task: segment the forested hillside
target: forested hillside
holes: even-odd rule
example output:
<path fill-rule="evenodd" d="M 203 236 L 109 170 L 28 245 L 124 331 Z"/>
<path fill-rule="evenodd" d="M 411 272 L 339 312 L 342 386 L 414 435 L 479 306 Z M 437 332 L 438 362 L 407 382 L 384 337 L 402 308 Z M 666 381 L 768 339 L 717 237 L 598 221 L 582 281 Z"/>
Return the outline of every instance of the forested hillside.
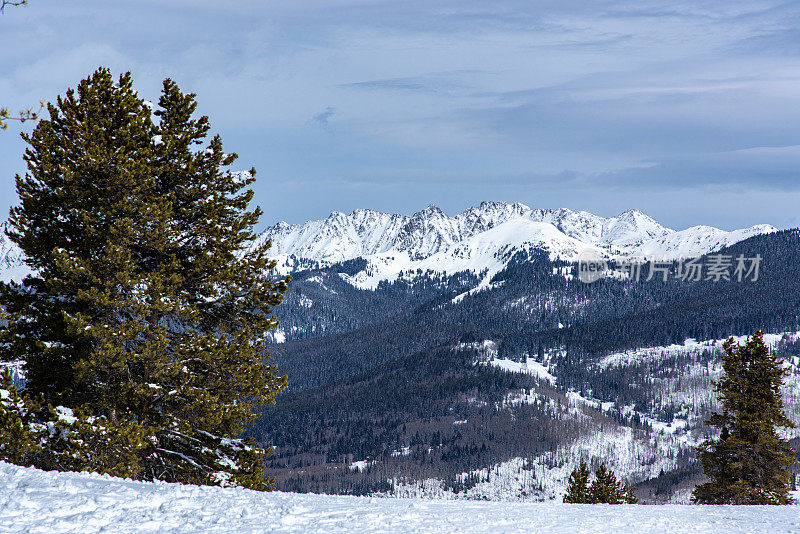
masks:
<path fill-rule="evenodd" d="M 699 474 L 690 449 L 705 433 L 702 422 L 714 403 L 710 382 L 718 372 L 719 344 L 701 342 L 763 329 L 774 333 L 798 331 L 800 234 L 794 230 L 754 237 L 723 250 L 728 255 L 763 256 L 758 281 L 631 281 L 609 278 L 590 285 L 577 281 L 573 264 L 550 260 L 546 253 L 521 254 L 487 283 L 469 272 L 450 277 L 419 276 L 381 284 L 375 292 L 356 289 L 341 280 L 346 264 L 298 274 L 286 299 L 281 325 L 289 340 L 278 346 L 277 365 L 290 376 L 290 388 L 253 428 L 252 434 L 276 446 L 277 454 L 269 463 L 283 489 L 361 494 L 379 491 L 537 499 L 554 497 L 561 487 L 561 470 L 580 454 L 612 462 L 651 499 L 681 498 L 680 488 Z M 794 336 L 772 340 L 789 359 L 800 354 Z"/>

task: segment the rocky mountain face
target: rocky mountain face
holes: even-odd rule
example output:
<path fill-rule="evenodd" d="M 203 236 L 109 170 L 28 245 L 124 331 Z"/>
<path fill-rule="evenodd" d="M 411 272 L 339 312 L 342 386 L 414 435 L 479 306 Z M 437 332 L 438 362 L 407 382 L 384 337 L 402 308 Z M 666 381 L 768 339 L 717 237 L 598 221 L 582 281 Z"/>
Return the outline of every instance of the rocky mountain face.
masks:
<path fill-rule="evenodd" d="M 590 251 L 611 258 L 635 256 L 668 260 L 707 254 L 755 235 L 775 232 L 775 227 L 760 224 L 746 229 L 727 231 L 707 226 L 697 226 L 678 231 L 665 227 L 638 210 L 628 210 L 615 217 L 606 218 L 582 211 L 577 212 L 566 209 L 532 209 L 520 203 L 484 202 L 452 217 L 432 205 L 410 216 L 391 215 L 369 210 L 357 210 L 348 215 L 334 211 L 328 218 L 293 226 L 281 222 L 263 232 L 258 241 L 271 240 L 282 272 L 292 272 L 300 262 L 321 267 L 357 258 L 366 258 L 367 264 L 363 271 L 347 279 L 357 287 L 373 290 L 380 281 L 391 281 L 402 275 L 429 271 L 450 274 L 466 270 L 478 273 L 485 271 L 490 276 L 499 271 L 516 252 L 547 251 L 551 259 L 574 260 L 579 253 Z"/>

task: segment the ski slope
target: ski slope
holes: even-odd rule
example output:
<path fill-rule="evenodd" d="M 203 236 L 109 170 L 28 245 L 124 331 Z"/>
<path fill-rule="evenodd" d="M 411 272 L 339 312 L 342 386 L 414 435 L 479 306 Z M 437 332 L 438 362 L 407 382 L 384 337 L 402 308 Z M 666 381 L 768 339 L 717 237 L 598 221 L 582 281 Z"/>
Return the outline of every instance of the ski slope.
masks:
<path fill-rule="evenodd" d="M 524 503 L 373 498 L 282 493 L 261 493 L 238 489 L 227 489 L 160 483 L 144 483 L 91 474 L 45 472 L 0 462 L 0 533 L 194 533 L 203 532 L 248 533 L 331 533 L 340 532 L 377 533 L 437 532 L 442 533 L 477 532 L 508 533 L 523 532 L 580 534 L 604 532 L 627 533 L 647 533 L 768 532 L 772 534 L 800 532 L 800 507 L 714 506 L 568 505 L 557 503 Z"/>

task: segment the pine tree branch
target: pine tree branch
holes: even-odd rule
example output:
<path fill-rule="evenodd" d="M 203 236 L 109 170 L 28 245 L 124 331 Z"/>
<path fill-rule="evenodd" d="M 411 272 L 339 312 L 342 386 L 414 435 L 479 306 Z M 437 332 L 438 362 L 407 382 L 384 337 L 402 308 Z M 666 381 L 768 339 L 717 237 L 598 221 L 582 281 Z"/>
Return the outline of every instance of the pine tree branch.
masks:
<path fill-rule="evenodd" d="M 27 4 L 27 0 L 0 0 L 0 13 L 3 13 L 6 6 L 16 6 L 25 5 Z"/>
<path fill-rule="evenodd" d="M 44 107 L 44 103 L 40 101 L 40 108 L 35 111 L 31 108 L 19 111 L 17 115 L 12 116 L 8 108 L 0 108 L 0 130 L 4 130 L 8 129 L 8 121 L 15 120 L 23 123 L 29 120 L 38 120 L 41 111 Z"/>
<path fill-rule="evenodd" d="M 23 123 L 27 120 L 36 120 L 38 117 L 38 112 L 34 112 L 30 109 L 20 111 L 19 116 L 12 117 L 6 108 L 0 108 L 0 130 L 4 130 L 8 128 L 8 120 L 18 120 Z M 27 5 L 27 0 L 0 0 L 0 13 L 4 13 L 6 6 L 16 6 Z"/>

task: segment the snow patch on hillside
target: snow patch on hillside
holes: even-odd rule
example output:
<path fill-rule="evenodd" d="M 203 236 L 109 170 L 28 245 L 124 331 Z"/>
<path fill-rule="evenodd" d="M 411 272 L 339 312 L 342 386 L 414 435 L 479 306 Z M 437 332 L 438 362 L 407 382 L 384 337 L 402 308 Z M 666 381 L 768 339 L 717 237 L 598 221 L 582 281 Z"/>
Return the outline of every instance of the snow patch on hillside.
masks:
<path fill-rule="evenodd" d="M 627 365 L 682 355 L 697 355 L 707 351 L 721 351 L 723 343 L 728 339 L 707 340 L 699 342 L 691 338 L 687 338 L 682 345 L 674 344 L 667 346 L 647 347 L 609 354 L 597 363 L 597 367 L 602 370 L 612 367 Z M 768 347 L 773 348 L 783 339 L 794 341 L 800 338 L 800 332 L 786 332 L 777 334 L 764 334 L 764 342 Z M 735 343 L 740 344 L 746 341 L 747 336 L 733 336 Z"/>
<path fill-rule="evenodd" d="M 485 340 L 481 342 L 460 343 L 455 346 L 455 350 L 473 350 L 477 351 L 480 357 L 485 360 L 489 360 L 496 357 L 498 350 L 498 343 L 491 340 Z"/>
<path fill-rule="evenodd" d="M 286 340 L 286 333 L 280 328 L 276 328 L 268 333 L 268 337 L 269 335 L 274 343 L 284 343 Z"/>
<path fill-rule="evenodd" d="M 458 494 L 444 487 L 442 480 L 430 479 L 410 483 L 394 480 L 393 497 L 420 497 L 442 499 L 458 499 L 504 501 L 560 501 L 565 493 L 569 474 L 581 458 L 595 468 L 602 462 L 621 476 L 624 482 L 634 482 L 658 476 L 662 469 L 667 472 L 676 467 L 675 451 L 681 446 L 677 439 L 668 435 L 653 440 L 645 434 L 626 427 L 615 427 L 602 430 L 598 427 L 595 431 L 581 436 L 554 451 L 532 458 L 516 458 L 485 468 L 466 472 L 457 477 L 463 482 L 471 480 L 473 485 Z"/>
<path fill-rule="evenodd" d="M 483 280 L 479 284 L 479 285 L 465 292 L 458 295 L 451 299 L 451 302 L 454 304 L 461 302 L 466 296 L 473 295 L 481 292 L 500 287 L 506 282 L 502 280 L 495 282 L 489 282 L 491 276 L 485 276 Z"/>
<path fill-rule="evenodd" d="M 540 379 L 545 380 L 554 385 L 556 378 L 549 371 L 546 366 L 530 357 L 526 357 L 525 361 L 519 362 L 507 359 L 494 359 L 488 362 L 491 366 L 496 367 L 509 372 L 528 374 L 535 376 Z"/>

